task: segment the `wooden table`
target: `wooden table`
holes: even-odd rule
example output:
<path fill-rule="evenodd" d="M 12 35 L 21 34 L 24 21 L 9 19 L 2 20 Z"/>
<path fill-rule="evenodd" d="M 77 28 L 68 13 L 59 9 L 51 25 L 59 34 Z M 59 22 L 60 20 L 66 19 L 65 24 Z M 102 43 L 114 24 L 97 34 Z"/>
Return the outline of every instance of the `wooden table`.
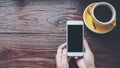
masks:
<path fill-rule="evenodd" d="M 57 47 L 61 44 L 65 42 L 65 24 L 67 20 L 82 20 L 82 15 L 85 8 L 92 1 L 86 2 L 88 1 L 76 0 L 1 0 L 0 3 L 0 68 L 56 68 L 55 63 L 55 58 Z M 119 23 L 118 26 L 108 33 L 103 35 L 99 35 L 91 32 L 85 26 L 85 36 L 87 39 L 89 43 L 89 45 L 93 52 L 95 56 L 95 63 L 97 67 L 98 68 L 120 68 L 119 62 L 120 62 L 120 35 Z M 72 59 L 70 63 L 71 68 L 76 68 Z M 119 19 L 117 22 L 118 23 Z"/>

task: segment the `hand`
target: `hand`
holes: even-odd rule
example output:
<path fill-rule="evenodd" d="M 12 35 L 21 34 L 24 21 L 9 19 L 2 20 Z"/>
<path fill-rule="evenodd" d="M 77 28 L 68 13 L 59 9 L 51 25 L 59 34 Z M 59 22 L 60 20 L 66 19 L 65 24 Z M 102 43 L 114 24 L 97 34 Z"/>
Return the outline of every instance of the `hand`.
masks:
<path fill-rule="evenodd" d="M 65 42 L 63 45 L 62 43 L 62 45 L 58 47 L 56 58 L 56 62 L 57 66 L 56 64 L 57 68 L 69 68 L 69 64 L 68 63 L 69 61 L 67 57 L 66 44 Z"/>
<path fill-rule="evenodd" d="M 85 50 L 84 55 L 83 57 L 75 57 L 76 61 L 77 64 L 79 68 L 95 68 L 94 60 L 94 56 L 90 49 L 88 45 L 87 40 L 84 40 L 84 46 Z"/>

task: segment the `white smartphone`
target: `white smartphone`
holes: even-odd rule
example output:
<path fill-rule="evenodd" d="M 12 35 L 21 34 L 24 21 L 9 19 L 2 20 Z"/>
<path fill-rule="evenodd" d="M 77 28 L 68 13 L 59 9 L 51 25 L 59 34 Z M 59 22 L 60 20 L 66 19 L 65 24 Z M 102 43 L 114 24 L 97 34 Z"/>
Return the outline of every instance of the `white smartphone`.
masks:
<path fill-rule="evenodd" d="M 70 56 L 83 56 L 83 52 L 84 50 L 83 46 L 84 32 L 84 26 L 83 21 L 67 21 L 66 28 L 66 34 L 67 48 L 67 55 Z"/>

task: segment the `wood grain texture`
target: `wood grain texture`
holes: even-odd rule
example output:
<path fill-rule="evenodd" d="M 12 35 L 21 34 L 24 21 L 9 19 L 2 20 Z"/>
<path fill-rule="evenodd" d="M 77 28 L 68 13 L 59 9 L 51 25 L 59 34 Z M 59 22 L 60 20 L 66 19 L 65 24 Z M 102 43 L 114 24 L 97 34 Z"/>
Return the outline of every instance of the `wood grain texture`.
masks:
<path fill-rule="evenodd" d="M 63 0 L 62 1 L 58 0 L 58 2 L 56 1 L 46 2 L 48 1 L 28 1 L 30 2 L 23 7 L 19 7 L 16 2 L 12 1 L 8 2 L 1 2 L 0 5 L 1 3 L 0 16 L 0 33 L 61 33 L 65 32 L 65 25 L 66 21 L 74 18 L 75 19 L 82 19 L 82 17 L 76 14 L 75 16 L 75 11 L 72 9 L 70 7 L 69 1 Z M 19 3 L 19 0 L 18 1 Z"/>
<path fill-rule="evenodd" d="M 6 1 L 8 0 L 4 0 L 0 1 L 0 8 L 1 6 L 0 13 L 0 68 L 56 68 L 55 61 L 56 63 L 55 59 L 57 47 L 61 44 L 65 42 L 65 24 L 67 20 L 75 18 L 74 17 L 78 18 L 82 18 L 78 15 L 74 16 L 74 11 L 71 11 L 69 2 L 65 0 L 59 1 L 54 0 L 52 1 L 46 0 L 48 1 L 30 0 L 16 0 L 10 1 L 12 0 Z"/>
<path fill-rule="evenodd" d="M 61 44 L 65 42 L 65 34 L 0 34 L 0 42 L 1 46 L 9 47 L 13 48 L 14 46 L 14 48 L 23 49 L 40 49 L 44 48 L 49 49 L 55 49 Z"/>

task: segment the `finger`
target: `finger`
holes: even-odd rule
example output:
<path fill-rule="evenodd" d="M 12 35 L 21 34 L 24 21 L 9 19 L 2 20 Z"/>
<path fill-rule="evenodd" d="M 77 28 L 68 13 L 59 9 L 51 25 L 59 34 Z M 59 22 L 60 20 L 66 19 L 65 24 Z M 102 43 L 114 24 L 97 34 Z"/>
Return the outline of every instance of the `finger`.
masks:
<path fill-rule="evenodd" d="M 76 59 L 78 59 L 78 57 L 73 57 Z"/>
<path fill-rule="evenodd" d="M 74 58 L 76 61 L 80 61 L 84 58 L 79 57 L 75 57 Z"/>
<path fill-rule="evenodd" d="M 79 57 L 80 58 L 76 59 L 75 60 L 79 68 L 87 68 L 85 64 L 84 59 L 83 59 Z"/>
<path fill-rule="evenodd" d="M 64 43 L 58 47 L 61 49 L 62 49 L 66 48 L 66 44 L 68 43 Z"/>
<path fill-rule="evenodd" d="M 76 57 L 78 56 L 74 57 L 75 60 L 79 59 L 83 59 L 83 57 Z"/>
<path fill-rule="evenodd" d="M 63 62 L 67 62 L 68 61 L 67 57 L 67 53 L 66 49 L 64 49 L 62 55 L 62 60 Z"/>
<path fill-rule="evenodd" d="M 62 54 L 59 52 L 63 51 L 61 49 L 57 51 L 56 60 L 57 63 L 61 62 Z"/>
<path fill-rule="evenodd" d="M 59 46 L 57 51 L 57 55 L 61 55 L 63 50 L 66 46 L 66 43 L 63 44 Z"/>
<path fill-rule="evenodd" d="M 58 48 L 56 57 L 59 58 L 62 56 L 62 49 Z"/>
<path fill-rule="evenodd" d="M 66 43 L 63 44 L 58 47 L 56 58 L 57 62 L 60 62 L 62 57 L 63 48 L 67 47 L 66 46 Z"/>
<path fill-rule="evenodd" d="M 90 47 L 89 49 L 88 43 L 86 39 L 84 39 L 84 44 L 85 52 L 91 52 Z"/>
<path fill-rule="evenodd" d="M 83 57 L 74 57 L 75 60 L 79 68 L 87 68 L 85 65 Z"/>

